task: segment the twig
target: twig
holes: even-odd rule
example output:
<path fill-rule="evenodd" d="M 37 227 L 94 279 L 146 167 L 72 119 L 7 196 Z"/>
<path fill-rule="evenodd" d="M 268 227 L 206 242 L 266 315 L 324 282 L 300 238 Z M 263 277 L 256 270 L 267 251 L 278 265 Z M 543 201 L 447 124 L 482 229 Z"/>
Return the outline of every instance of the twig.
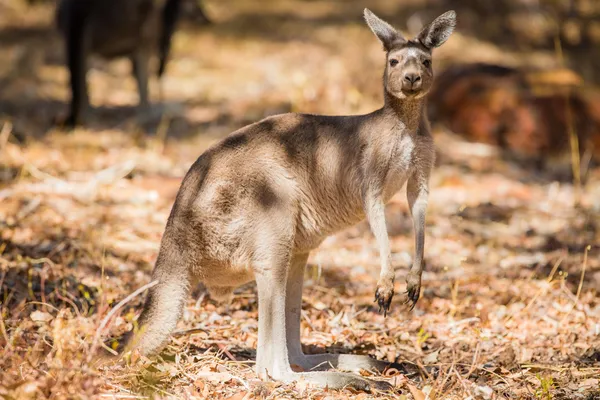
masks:
<path fill-rule="evenodd" d="M 75 303 L 70 299 L 61 295 L 59 289 L 55 287 L 54 293 L 56 294 L 57 298 L 65 303 L 67 303 L 71 306 L 78 317 L 81 317 L 81 313 L 79 309 Z M 67 296 L 70 294 L 67 292 L 65 292 L 65 295 Z"/>
<path fill-rule="evenodd" d="M 91 174 L 86 173 L 77 179 L 64 180 L 53 176 L 40 170 L 31 164 L 26 164 L 23 169 L 27 171 L 33 177 L 41 181 L 37 183 L 32 183 L 19 187 L 21 191 L 25 190 L 37 194 L 46 194 L 46 193 L 71 195 L 79 199 L 91 197 L 101 185 L 111 185 L 126 177 L 135 167 L 135 161 L 129 160 L 96 172 Z M 14 194 L 16 190 L 7 189 L 0 191 L 0 198 L 8 197 Z"/>
<path fill-rule="evenodd" d="M 504 377 L 497 373 L 491 370 L 484 368 L 485 367 L 476 366 L 476 369 L 483 371 L 495 376 L 506 384 L 510 386 L 510 384 Z M 463 366 L 470 366 L 473 364 L 461 363 L 456 363 L 453 359 L 452 363 L 441 363 L 429 364 L 432 366 L 436 365 L 441 367 L 442 366 L 450 364 L 451 368 L 455 368 L 456 365 Z M 450 373 L 450 370 L 447 372 Z"/>
<path fill-rule="evenodd" d="M 8 349 L 12 348 L 12 345 L 5 326 L 3 317 L 4 313 L 4 308 L 0 309 L 0 331 L 2 334 L 6 343 L 5 348 L 6 349 Z"/>
<path fill-rule="evenodd" d="M 554 265 L 548 277 L 547 281 L 550 282 L 552 281 L 555 274 L 557 270 L 562 262 L 564 258 L 564 256 L 561 256 Z"/>
<path fill-rule="evenodd" d="M 4 149 L 12 131 L 12 123 L 8 121 L 6 122 L 5 122 L 0 133 L 0 151 L 1 153 Z"/>
<path fill-rule="evenodd" d="M 91 361 L 96 349 L 101 336 L 106 326 L 110 320 L 120 309 L 137 296 L 146 290 L 151 288 L 158 284 L 158 281 L 155 280 L 143 286 L 132 293 L 122 300 L 113 308 L 109 312 L 101 322 L 101 323 L 95 334 L 90 351 L 88 357 L 88 362 Z"/>
<path fill-rule="evenodd" d="M 510 315 L 504 320 L 504 324 L 508 323 L 510 321 L 516 316 L 530 308 L 537 300 L 539 297 L 546 294 L 548 290 L 548 286 L 544 286 L 539 290 L 524 308 L 516 311 Z M 550 284 L 552 284 L 551 281 Z"/>
<path fill-rule="evenodd" d="M 312 323 L 309 316 L 308 316 L 306 311 L 305 310 L 301 310 L 301 315 L 302 317 L 307 323 L 311 329 L 313 331 L 317 331 L 317 330 Z"/>
<path fill-rule="evenodd" d="M 537 369 L 542 370 L 548 370 L 556 372 L 563 372 L 568 370 L 570 368 L 566 367 L 558 367 L 546 365 L 538 364 L 521 364 L 521 368 Z"/>
<path fill-rule="evenodd" d="M 237 362 L 237 360 L 228 350 L 225 344 L 217 344 L 218 348 L 232 361 Z"/>
<path fill-rule="evenodd" d="M 52 267 L 54 268 L 55 266 L 54 262 L 50 259 L 46 257 L 41 257 L 43 258 L 27 258 L 27 261 L 31 264 L 47 263 L 48 264 Z"/>
<path fill-rule="evenodd" d="M 64 180 L 54 176 L 39 169 L 33 165 L 28 163 L 29 164 L 25 164 L 24 169 L 25 170 L 33 177 L 40 180 L 46 181 L 50 181 L 60 183 L 66 183 L 68 182 Z"/>
<path fill-rule="evenodd" d="M 30 305 L 31 304 L 35 305 L 35 304 L 44 306 L 45 307 L 55 310 L 56 312 L 60 312 L 60 310 L 52 305 L 46 302 L 32 301 L 28 301 L 24 306 Z"/>
<path fill-rule="evenodd" d="M 462 386 L 464 391 L 468 393 L 468 394 L 472 396 L 472 393 L 464 382 L 464 380 L 460 373 L 459 373 L 455 367 L 453 369 L 455 374 L 457 377 L 459 382 Z"/>
<path fill-rule="evenodd" d="M 571 290 L 565 290 L 572 298 L 573 303 L 572 307 L 568 310 L 559 323 L 561 326 L 573 310 L 577 307 L 583 284 L 586 270 L 587 266 L 588 253 L 592 246 L 588 245 L 585 249 L 583 265 L 577 292 L 573 299 L 573 297 Z"/>
<path fill-rule="evenodd" d="M 207 293 L 205 289 L 200 295 L 197 300 L 194 306 L 195 311 L 196 310 L 200 309 L 202 301 L 203 301 L 206 296 Z"/>
<path fill-rule="evenodd" d="M 447 382 L 451 375 L 451 371 L 455 368 L 455 359 L 454 350 L 453 353 L 453 357 L 452 362 L 450 366 L 446 372 L 446 374 L 444 378 L 439 386 L 439 392 L 443 392 L 445 386 Z M 441 371 L 440 374 L 441 376 Z"/>
<path fill-rule="evenodd" d="M 481 349 L 479 341 L 476 346 L 475 352 L 473 356 L 473 360 L 470 368 L 466 376 L 468 378 L 474 372 L 477 367 L 476 365 L 478 360 L 480 351 Z"/>
<path fill-rule="evenodd" d="M 113 349 L 109 347 L 105 344 L 102 342 L 100 342 L 100 346 L 110 353 L 114 356 L 118 356 L 118 352 Z"/>
<path fill-rule="evenodd" d="M 175 395 L 160 388 L 147 382 L 145 382 L 145 386 L 150 388 L 156 391 L 160 392 L 165 395 L 169 397 L 167 398 L 177 398 Z"/>
<path fill-rule="evenodd" d="M 209 333 L 207 329 L 200 328 L 196 327 L 198 328 L 192 328 L 190 329 L 177 331 L 172 333 L 171 336 L 177 338 L 183 336 L 189 335 L 202 332 L 203 333 Z"/>
<path fill-rule="evenodd" d="M 469 317 L 471 318 L 467 318 L 457 321 L 453 321 L 448 323 L 447 326 L 449 329 L 454 328 L 459 326 L 468 324 L 472 322 L 480 322 L 480 318 L 476 317 Z"/>
<path fill-rule="evenodd" d="M 243 385 L 247 390 L 251 390 L 249 384 L 241 378 L 229 372 L 205 372 L 201 371 L 196 373 L 194 377 L 186 373 L 184 374 L 192 379 L 205 378 L 217 377 L 221 377 L 224 379 L 232 379 L 237 381 Z"/>
<path fill-rule="evenodd" d="M 584 280 L 587 264 L 588 257 L 588 253 L 591 249 L 591 245 L 587 245 L 585 249 L 584 258 L 580 280 L 577 292 L 576 293 L 576 298 L 578 302 L 580 296 Z"/>

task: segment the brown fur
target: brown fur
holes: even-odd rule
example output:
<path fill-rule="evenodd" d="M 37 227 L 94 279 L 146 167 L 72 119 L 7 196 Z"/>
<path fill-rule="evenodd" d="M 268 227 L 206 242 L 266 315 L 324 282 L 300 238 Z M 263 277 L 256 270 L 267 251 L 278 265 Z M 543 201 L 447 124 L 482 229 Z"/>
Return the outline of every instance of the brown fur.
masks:
<path fill-rule="evenodd" d="M 367 390 L 372 383 L 356 375 L 333 372 L 292 372 L 290 362 L 309 370 L 334 366 L 342 369 L 383 368 L 388 364 L 366 357 L 347 355 L 304 355 L 301 350 L 299 329 L 303 275 L 309 252 L 317 247 L 327 236 L 367 218 L 379 244 L 381 255 L 381 273 L 376 292 L 380 307 L 387 313 L 392 299 L 394 276 L 384 214 L 384 205 L 406 182 L 408 200 L 414 221 L 416 246 L 414 262 L 407 279 L 408 299 L 414 304 L 419 296 L 423 263 L 425 211 L 427 203 L 429 175 L 434 163 L 434 147 L 425 113 L 424 97 L 431 85 L 433 76 L 431 65 L 423 62 L 430 59 L 433 46 L 440 46 L 454 29 L 454 12 L 446 13 L 427 26 L 416 40 L 407 41 L 389 25 L 365 9 L 365 19 L 386 48 L 385 107 L 366 115 L 348 116 L 325 116 L 301 114 L 277 115 L 242 128 L 202 154 L 190 169 L 183 181 L 168 221 L 153 276 L 159 283 L 151 290 L 140 320 L 141 331 L 130 344 L 145 354 L 158 350 L 175 326 L 180 317 L 191 282 L 201 280 L 213 296 L 226 300 L 236 286 L 256 280 L 259 300 L 259 323 L 256 368 L 260 378 L 270 377 L 287 382 L 304 379 L 313 384 L 338 388 L 349 385 Z"/>

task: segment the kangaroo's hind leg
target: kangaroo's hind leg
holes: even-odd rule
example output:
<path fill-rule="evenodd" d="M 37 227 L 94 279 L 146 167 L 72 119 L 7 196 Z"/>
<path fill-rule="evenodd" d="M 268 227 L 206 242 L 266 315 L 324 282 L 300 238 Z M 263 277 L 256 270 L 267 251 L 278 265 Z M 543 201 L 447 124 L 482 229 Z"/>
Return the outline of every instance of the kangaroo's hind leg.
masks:
<path fill-rule="evenodd" d="M 254 264 L 258 293 L 259 317 L 258 341 L 256 367 L 258 375 L 262 378 L 271 378 L 288 383 L 301 380 L 313 385 L 335 389 L 343 388 L 349 386 L 359 390 L 369 390 L 373 387 L 388 388 L 388 384 L 366 380 L 357 375 L 335 372 L 295 372 L 291 369 L 288 345 L 288 340 L 293 338 L 296 343 L 292 349 L 292 355 L 299 350 L 299 337 L 298 324 L 291 323 L 300 313 L 300 302 L 295 303 L 294 311 L 287 304 L 288 274 L 298 274 L 298 270 L 302 270 L 306 260 L 306 255 L 296 257 L 291 254 L 291 245 L 294 236 L 274 229 L 267 237 L 273 240 L 264 240 L 255 253 L 256 257 Z M 285 215 L 266 220 L 281 222 L 285 219 Z M 294 292 L 301 295 L 301 287 L 296 287 Z M 293 317 L 286 317 L 289 311 L 293 311 Z M 289 226 L 293 226 L 293 222 L 289 221 Z M 294 328 L 293 332 L 287 329 Z"/>
<path fill-rule="evenodd" d="M 287 342 L 289 358 L 290 363 L 300 366 L 304 371 L 321 371 L 336 368 L 340 370 L 347 371 L 358 372 L 362 369 L 381 372 L 390 367 L 400 367 L 391 363 L 377 360 L 368 356 L 347 354 L 324 354 L 306 355 L 302 352 L 300 336 L 300 328 L 303 284 L 305 268 L 308 254 L 303 254 L 292 257 L 287 278 L 286 299 L 286 324 Z"/>

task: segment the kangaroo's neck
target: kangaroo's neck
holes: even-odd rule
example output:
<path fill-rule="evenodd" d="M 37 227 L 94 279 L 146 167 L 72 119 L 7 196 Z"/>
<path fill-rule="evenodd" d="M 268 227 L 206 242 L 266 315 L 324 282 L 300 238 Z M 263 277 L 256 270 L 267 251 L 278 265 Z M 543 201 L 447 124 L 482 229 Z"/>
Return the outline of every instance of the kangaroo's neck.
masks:
<path fill-rule="evenodd" d="M 399 125 L 410 134 L 414 134 L 417 132 L 422 121 L 425 117 L 425 113 L 426 101 L 424 97 L 416 99 L 411 98 L 399 99 L 385 91 L 384 98 L 385 102 L 382 111 L 385 116 Z"/>

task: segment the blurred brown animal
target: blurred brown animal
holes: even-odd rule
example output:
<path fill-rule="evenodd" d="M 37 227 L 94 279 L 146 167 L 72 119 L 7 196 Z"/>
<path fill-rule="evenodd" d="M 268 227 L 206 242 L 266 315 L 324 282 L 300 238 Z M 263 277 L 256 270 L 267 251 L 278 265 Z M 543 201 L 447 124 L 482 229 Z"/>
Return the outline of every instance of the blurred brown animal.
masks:
<path fill-rule="evenodd" d="M 430 103 L 430 118 L 435 121 L 444 123 L 449 129 L 471 141 L 484 143 L 500 147 L 509 155 L 521 160 L 530 160 L 540 167 L 546 166 L 548 162 L 570 154 L 570 139 L 569 132 L 572 127 L 578 138 L 581 159 L 595 158 L 600 160 L 600 124 L 598 118 L 598 102 L 571 89 L 562 87 L 546 93 L 540 93 L 530 79 L 537 72 L 486 64 L 470 64 L 450 67 L 441 74 L 433 88 Z"/>
<path fill-rule="evenodd" d="M 380 248 L 381 270 L 375 296 L 381 310 L 388 313 L 394 293 L 394 274 L 384 212 L 385 203 L 407 183 L 407 198 L 414 222 L 415 238 L 415 256 L 407 280 L 408 301 L 414 306 L 419 297 L 424 260 L 424 236 L 429 176 L 434 163 L 435 153 L 425 109 L 425 97 L 433 82 L 432 51 L 447 40 L 456 25 L 453 10 L 440 16 L 424 28 L 416 38 L 407 40 L 391 26 L 365 9 L 366 22 L 385 48 L 384 106 L 370 114 L 350 116 L 327 116 L 303 114 L 287 114 L 271 117 L 236 131 L 200 156 L 184 178 L 166 227 L 153 275 L 158 284 L 151 288 L 136 332 L 127 346 L 146 354 L 158 351 L 178 322 L 192 281 L 202 281 L 213 298 L 228 300 L 237 286 L 257 280 L 259 319 L 256 371 L 259 376 L 287 382 L 302 380 L 315 385 L 332 388 L 352 387 L 367 390 L 373 385 L 389 386 L 366 380 L 358 375 L 335 372 L 315 372 L 332 366 L 343 370 L 384 369 L 390 364 L 366 356 L 328 354 L 304 355 L 300 341 L 300 318 L 304 269 L 309 255 L 327 236 L 367 218 Z M 299 365 L 305 372 L 293 372 L 291 364 Z"/>
<path fill-rule="evenodd" d="M 61 0 L 57 7 L 56 16 L 57 25 L 65 40 L 67 64 L 70 74 L 70 84 L 72 97 L 69 115 L 60 123 L 67 127 L 72 127 L 82 122 L 89 103 L 86 78 L 87 70 L 87 60 L 90 55 L 98 55 L 106 59 L 125 56 L 131 59 L 133 72 L 138 86 L 141 112 L 147 110 L 149 104 L 148 91 L 149 67 L 151 56 L 157 52 L 159 59 L 159 65 L 157 73 L 159 79 L 164 74 L 170 50 L 171 40 L 179 14 L 181 0 Z"/>
<path fill-rule="evenodd" d="M 213 22 L 211 18 L 206 14 L 205 8 L 200 0 L 183 0 L 182 9 L 182 16 L 191 20 L 201 25 L 211 25 Z"/>

